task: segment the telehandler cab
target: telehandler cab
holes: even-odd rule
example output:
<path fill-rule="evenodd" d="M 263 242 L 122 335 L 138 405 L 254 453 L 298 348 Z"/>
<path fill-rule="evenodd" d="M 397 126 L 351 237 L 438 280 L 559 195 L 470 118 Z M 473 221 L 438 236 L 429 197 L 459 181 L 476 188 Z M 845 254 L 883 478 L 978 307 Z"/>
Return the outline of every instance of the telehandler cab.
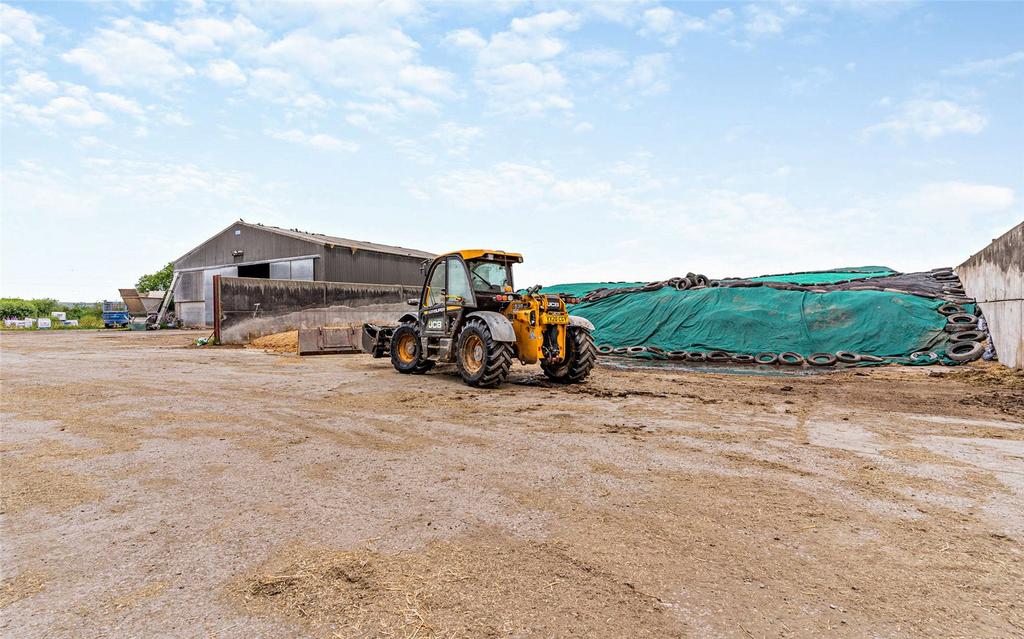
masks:
<path fill-rule="evenodd" d="M 362 338 L 364 350 L 379 358 L 389 355 L 395 369 L 402 373 L 424 373 L 439 363 L 455 362 L 463 381 L 474 387 L 496 387 L 506 380 L 514 357 L 524 364 L 540 363 L 545 374 L 554 381 L 572 383 L 583 382 L 594 366 L 597 354 L 592 335 L 593 325 L 589 320 L 566 313 L 566 301 L 576 301 L 557 295 L 538 294 L 538 285 L 521 294 L 514 293 L 511 265 L 523 262 L 520 253 L 476 249 L 452 252 L 439 256 L 424 267 L 425 279 L 420 298 L 407 301 L 418 308 L 417 312 L 404 314 L 396 328 L 365 324 Z"/>

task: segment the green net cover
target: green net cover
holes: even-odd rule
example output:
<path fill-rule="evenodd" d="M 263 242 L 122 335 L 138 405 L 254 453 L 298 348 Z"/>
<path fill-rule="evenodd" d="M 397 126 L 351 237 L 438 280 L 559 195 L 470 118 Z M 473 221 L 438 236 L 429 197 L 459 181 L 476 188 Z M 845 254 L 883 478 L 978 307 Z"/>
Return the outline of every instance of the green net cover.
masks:
<path fill-rule="evenodd" d="M 838 290 L 826 293 L 775 289 L 764 286 L 752 288 L 715 287 L 680 291 L 669 287 L 647 292 L 629 292 L 571 306 L 570 311 L 593 322 L 595 343 L 613 347 L 654 346 L 666 351 L 724 351 L 751 355 L 792 351 L 806 356 L 812 353 L 846 351 L 874 355 L 909 364 L 908 355 L 920 351 L 934 351 L 947 363 L 953 363 L 943 355 L 950 334 L 945 332 L 946 317 L 937 311 L 944 301 L 909 294 L 868 290 Z M 551 286 L 542 290 L 582 296 L 588 291 L 613 285 L 589 283 Z M 965 312 L 973 312 L 973 305 L 964 305 Z"/>
<path fill-rule="evenodd" d="M 774 282 L 780 282 L 804 285 L 828 284 L 855 279 L 883 277 L 897 274 L 894 270 L 887 267 L 869 266 L 865 267 L 848 267 L 832 269 L 827 271 L 821 271 L 775 275 L 768 275 L 750 278 L 751 281 Z"/>
<path fill-rule="evenodd" d="M 565 294 L 571 297 L 581 297 L 594 290 L 601 288 L 608 288 L 612 289 L 619 288 L 639 287 L 643 286 L 646 282 L 606 282 L 602 283 L 574 283 L 545 287 L 541 289 L 541 293 L 550 294 L 560 293 Z"/>

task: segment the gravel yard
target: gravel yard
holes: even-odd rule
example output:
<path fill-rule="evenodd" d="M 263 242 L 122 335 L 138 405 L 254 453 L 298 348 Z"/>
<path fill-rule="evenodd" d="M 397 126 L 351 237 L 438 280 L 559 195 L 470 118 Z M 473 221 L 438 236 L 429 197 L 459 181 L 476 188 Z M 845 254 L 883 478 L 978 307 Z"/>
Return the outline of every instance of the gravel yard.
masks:
<path fill-rule="evenodd" d="M 446 369 L 409 377 L 368 356 L 300 357 L 252 349 L 191 347 L 198 332 L 42 332 L 2 333 L 2 465 L 0 634 L 7 637 L 430 637 L 532 636 L 645 637 L 1004 637 L 1024 635 L 1024 377 L 997 366 L 854 369 L 801 377 L 599 367 L 584 386 L 551 386 L 536 368 L 514 366 L 511 383 L 490 392 L 471 389 Z"/>

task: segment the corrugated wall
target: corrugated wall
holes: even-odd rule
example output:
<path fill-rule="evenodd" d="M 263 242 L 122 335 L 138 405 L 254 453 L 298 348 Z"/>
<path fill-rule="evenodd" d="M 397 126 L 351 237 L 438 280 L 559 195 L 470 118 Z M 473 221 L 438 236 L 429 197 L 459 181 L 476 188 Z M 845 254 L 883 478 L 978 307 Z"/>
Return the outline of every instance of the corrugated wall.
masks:
<path fill-rule="evenodd" d="M 336 247 L 325 251 L 325 277 L 326 281 L 378 284 L 395 284 L 421 286 L 424 275 L 420 272 L 421 258 L 386 254 L 363 250 L 353 251 L 346 247 Z"/>
<path fill-rule="evenodd" d="M 178 302 L 203 301 L 203 280 L 201 271 L 182 272 L 180 278 L 174 293 L 174 299 Z"/>
<path fill-rule="evenodd" d="M 324 247 L 315 243 L 286 236 L 256 227 L 238 225 L 229 228 L 201 245 L 193 252 L 175 263 L 175 270 L 202 267 L 228 265 L 240 262 L 258 262 L 281 258 L 308 255 L 324 256 Z M 243 256 L 236 257 L 231 254 L 239 250 L 243 251 Z M 315 279 L 322 279 L 322 273 L 315 273 Z"/>
<path fill-rule="evenodd" d="M 231 265 L 305 256 L 318 256 L 313 261 L 313 280 L 320 281 L 413 286 L 418 288 L 422 284 L 421 258 L 383 253 L 362 249 L 354 251 L 346 247 L 327 247 L 317 243 L 280 234 L 264 228 L 239 224 L 230 227 L 196 248 L 193 252 L 175 262 L 175 269 L 181 273 L 181 278 L 175 290 L 175 300 L 179 303 L 205 301 L 205 324 L 212 325 L 212 274 L 238 275 Z M 190 317 L 195 321 L 195 310 L 188 306 L 192 313 Z M 243 252 L 239 257 L 232 254 L 237 251 Z M 182 269 L 205 269 L 188 272 Z"/>
<path fill-rule="evenodd" d="M 1021 223 L 1002 236 L 994 240 L 991 244 L 959 266 L 956 271 L 968 294 L 977 300 L 989 324 L 999 361 L 1005 365 L 1016 368 L 1024 368 L 1024 223 Z"/>

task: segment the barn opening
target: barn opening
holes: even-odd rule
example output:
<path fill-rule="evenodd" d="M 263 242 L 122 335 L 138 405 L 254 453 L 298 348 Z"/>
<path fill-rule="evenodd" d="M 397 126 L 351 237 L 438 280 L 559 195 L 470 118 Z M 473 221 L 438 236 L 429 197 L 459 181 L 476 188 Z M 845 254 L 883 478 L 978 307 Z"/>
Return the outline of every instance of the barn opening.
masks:
<path fill-rule="evenodd" d="M 271 276 L 270 262 L 265 263 L 261 263 L 242 265 L 238 266 L 238 277 L 261 278 L 269 279 Z"/>

